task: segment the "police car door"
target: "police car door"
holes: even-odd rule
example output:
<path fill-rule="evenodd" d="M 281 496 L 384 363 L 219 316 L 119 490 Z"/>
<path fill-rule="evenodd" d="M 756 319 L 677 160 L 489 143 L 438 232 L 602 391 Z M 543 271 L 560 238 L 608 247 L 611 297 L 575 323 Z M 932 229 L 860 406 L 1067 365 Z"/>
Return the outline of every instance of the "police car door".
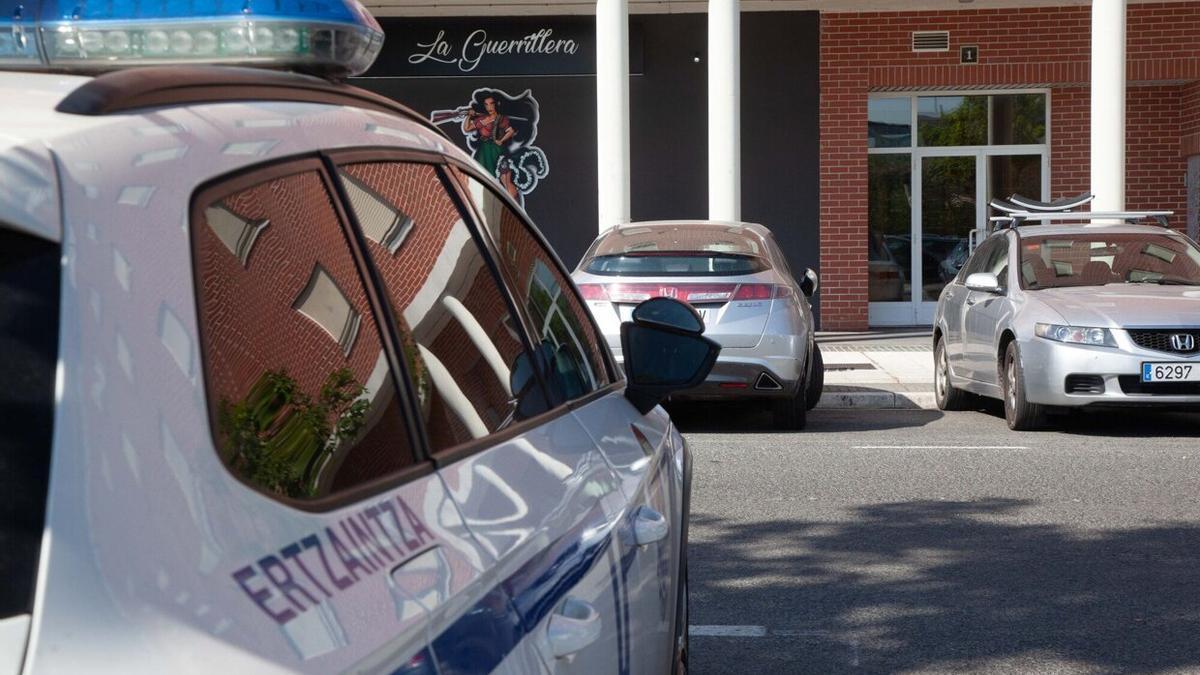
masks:
<path fill-rule="evenodd" d="M 616 473 L 623 486 L 620 499 L 623 506 L 616 544 L 620 558 L 615 568 L 614 589 L 619 591 L 618 647 L 621 659 L 619 672 L 667 672 L 672 652 L 671 625 L 675 604 L 671 580 L 674 574 L 670 517 L 669 484 L 659 480 L 665 454 L 644 450 L 661 446 L 668 425 L 665 415 L 640 416 L 622 395 L 607 350 L 586 308 L 552 253 L 537 239 L 521 215 L 489 185 L 461 170 L 460 179 L 494 243 L 500 264 L 514 290 L 517 304 L 528 318 L 540 347 L 553 399 L 566 401 Z M 608 427 L 588 426 L 596 407 L 611 414 Z"/>
<path fill-rule="evenodd" d="M 523 322 L 494 273 L 484 240 L 464 216 L 466 209 L 441 169 L 415 155 L 389 162 L 361 155 L 338 158 L 340 179 L 368 237 L 378 237 L 382 246 L 372 248 L 372 260 L 388 293 L 394 320 L 402 339 L 419 422 L 443 479 L 466 524 L 460 533 L 473 539 L 472 561 L 481 571 L 465 601 L 430 603 L 432 648 L 441 673 L 531 672 L 528 658 L 536 658 L 556 672 L 616 672 L 621 662 L 617 639 L 620 616 L 612 577 L 618 558 L 611 537 L 624 505 L 614 476 L 590 439 L 564 405 L 550 411 Z"/>
<path fill-rule="evenodd" d="M 415 453 L 391 351 L 355 262 L 324 171 L 315 160 L 257 166 L 195 193 L 191 184 L 171 184 L 166 176 L 193 178 L 241 169 L 246 157 L 220 152 L 225 142 L 209 145 L 202 125 L 190 111 L 166 111 L 107 130 L 104 142 L 79 143 L 63 154 L 61 167 L 67 270 L 63 291 L 63 414 L 58 424 L 49 527 L 58 545 L 48 557 L 28 669 L 40 672 L 387 671 L 432 673 L 424 611 L 413 589 L 457 585 L 455 552 L 447 569 L 410 568 L 426 551 L 461 549 L 452 506 L 431 464 Z M 167 172 L 158 158 L 181 157 L 187 147 L 188 172 Z M 100 629 L 109 639 L 79 639 Z"/>

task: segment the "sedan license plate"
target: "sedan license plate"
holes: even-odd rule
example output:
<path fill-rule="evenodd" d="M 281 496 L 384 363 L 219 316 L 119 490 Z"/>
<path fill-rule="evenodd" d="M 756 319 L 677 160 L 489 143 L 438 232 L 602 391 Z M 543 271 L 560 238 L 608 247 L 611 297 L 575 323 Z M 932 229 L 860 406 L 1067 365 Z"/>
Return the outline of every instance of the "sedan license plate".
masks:
<path fill-rule="evenodd" d="M 1200 381 L 1200 364 L 1168 363 L 1142 363 L 1141 382 L 1185 382 Z"/>

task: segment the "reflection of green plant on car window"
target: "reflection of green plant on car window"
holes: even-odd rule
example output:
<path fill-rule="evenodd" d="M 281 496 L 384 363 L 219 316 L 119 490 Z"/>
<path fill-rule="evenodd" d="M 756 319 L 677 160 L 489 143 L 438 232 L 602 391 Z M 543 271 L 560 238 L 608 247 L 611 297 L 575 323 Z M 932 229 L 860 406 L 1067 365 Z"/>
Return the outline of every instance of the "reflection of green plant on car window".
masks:
<path fill-rule="evenodd" d="M 219 406 L 218 423 L 223 437 L 222 458 L 243 479 L 273 493 L 299 498 L 316 496 L 321 469 L 330 455 L 346 441 L 355 438 L 363 427 L 370 402 L 362 397 L 366 389 L 358 384 L 350 370 L 343 368 L 329 373 L 316 400 L 301 390 L 285 370 L 266 371 L 241 401 L 233 403 L 223 398 Z"/>

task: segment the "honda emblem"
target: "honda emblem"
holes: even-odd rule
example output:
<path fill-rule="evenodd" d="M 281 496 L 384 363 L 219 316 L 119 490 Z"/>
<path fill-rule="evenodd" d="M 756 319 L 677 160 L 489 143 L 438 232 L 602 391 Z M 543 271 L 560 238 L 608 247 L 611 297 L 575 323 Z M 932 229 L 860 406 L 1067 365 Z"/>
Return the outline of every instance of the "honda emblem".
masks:
<path fill-rule="evenodd" d="M 1170 337 L 1170 343 L 1173 349 L 1180 352 L 1187 352 L 1194 351 L 1196 347 L 1195 335 L 1190 334 L 1172 334 Z"/>
<path fill-rule="evenodd" d="M 676 299 L 678 294 L 677 287 L 668 286 L 666 287 L 660 287 L 659 292 L 659 296 L 667 298 Z"/>

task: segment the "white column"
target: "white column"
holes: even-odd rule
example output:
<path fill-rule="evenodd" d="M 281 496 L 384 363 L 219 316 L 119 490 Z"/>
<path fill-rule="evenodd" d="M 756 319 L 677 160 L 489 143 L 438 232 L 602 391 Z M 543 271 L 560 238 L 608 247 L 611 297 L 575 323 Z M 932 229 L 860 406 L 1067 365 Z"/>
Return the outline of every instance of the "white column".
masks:
<path fill-rule="evenodd" d="M 616 225 L 630 221 L 630 178 L 628 20 L 627 0 L 597 0 L 596 9 L 597 52 L 596 57 L 598 147 L 597 152 L 599 189 L 598 230 L 602 232 Z"/>
<path fill-rule="evenodd" d="M 741 219 L 740 71 L 740 11 L 739 0 L 710 0 L 708 4 L 708 159 L 709 219 L 737 221 Z"/>
<path fill-rule="evenodd" d="M 1091 164 L 1090 168 L 1091 190 L 1095 196 L 1091 209 L 1097 211 L 1122 211 L 1125 207 L 1126 15 L 1126 0 L 1092 0 L 1091 58 Z"/>

